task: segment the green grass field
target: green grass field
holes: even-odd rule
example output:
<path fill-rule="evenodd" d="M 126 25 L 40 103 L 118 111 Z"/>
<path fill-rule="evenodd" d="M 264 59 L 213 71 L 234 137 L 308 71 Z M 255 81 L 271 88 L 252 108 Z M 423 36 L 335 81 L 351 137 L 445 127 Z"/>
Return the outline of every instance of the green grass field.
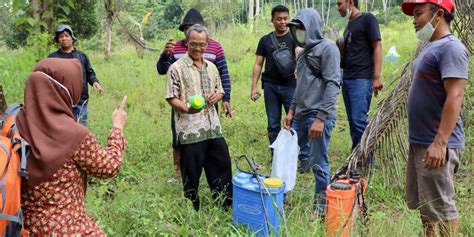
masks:
<path fill-rule="evenodd" d="M 89 123 L 91 129 L 104 144 L 111 126 L 111 114 L 124 95 L 128 95 L 127 109 L 128 121 L 125 130 L 128 146 L 121 172 L 115 178 L 108 180 L 91 179 L 87 196 L 87 208 L 91 214 L 110 236 L 237 236 L 248 235 L 246 228 L 233 226 L 231 211 L 225 211 L 211 203 L 209 190 L 203 176 L 200 193 L 203 205 L 200 212 L 195 212 L 190 202 L 182 197 L 182 187 L 180 182 L 168 182 L 175 175 L 172 163 L 170 121 L 170 107 L 165 100 L 165 78 L 157 74 L 155 64 L 159 53 L 146 52 L 144 59 L 139 59 L 131 46 L 118 45 L 109 61 L 105 61 L 101 51 L 86 51 L 106 93 L 100 96 L 91 91 L 89 110 Z M 231 156 L 235 158 L 244 154 L 255 157 L 263 165 L 267 165 L 269 158 L 265 113 L 263 99 L 253 102 L 249 99 L 252 66 L 254 62 L 254 53 L 259 37 L 271 30 L 268 24 L 262 23 L 253 34 L 245 26 L 236 26 L 214 35 L 224 46 L 232 79 L 232 104 L 234 111 L 234 118 L 221 117 Z M 381 181 L 384 174 L 378 169 L 366 192 L 370 218 L 366 226 L 359 226 L 359 236 L 420 236 L 422 231 L 417 212 L 408 210 L 405 204 L 403 187 L 387 184 Z M 311 207 L 314 189 L 314 180 L 312 174 L 298 175 L 296 186 L 285 207 L 286 222 L 282 227 L 282 236 L 325 236 L 323 226 L 317 222 L 310 223 Z M 410 22 L 381 26 L 385 54 L 393 44 L 401 55 L 401 60 L 395 63 L 383 63 L 383 78 L 386 88 L 382 96 L 373 99 L 372 114 L 377 104 L 397 83 L 391 83 L 400 75 L 403 63 L 410 59 L 417 42 Z M 24 82 L 36 62 L 30 49 L 12 51 L 0 49 L 0 77 L 9 103 L 22 102 Z M 461 217 L 461 228 L 464 236 L 474 236 L 474 211 L 473 200 L 474 167 L 472 163 L 473 131 L 472 127 L 466 131 L 466 152 L 456 179 L 457 204 Z M 350 151 L 350 138 L 341 95 L 338 102 L 338 120 L 333 132 L 330 147 L 331 172 L 343 164 Z M 472 122 L 474 116 L 472 111 L 465 111 L 465 118 Z M 468 85 L 466 96 L 473 98 L 472 86 Z M 383 160 L 376 160 L 376 167 L 384 166 Z M 162 42 L 155 42 L 158 48 L 162 46 Z M 268 167 L 265 172 L 270 173 Z"/>

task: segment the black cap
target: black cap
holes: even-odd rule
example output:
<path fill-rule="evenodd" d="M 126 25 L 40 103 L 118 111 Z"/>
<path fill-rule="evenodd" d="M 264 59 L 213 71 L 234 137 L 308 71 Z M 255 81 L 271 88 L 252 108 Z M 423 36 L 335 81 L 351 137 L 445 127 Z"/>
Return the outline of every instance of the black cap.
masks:
<path fill-rule="evenodd" d="M 198 10 L 193 8 L 186 13 L 186 14 L 183 20 L 183 21 L 179 27 L 180 32 L 181 31 L 184 31 L 185 26 L 190 26 L 196 24 L 204 24 L 204 20 L 202 16 Z"/>
<path fill-rule="evenodd" d="M 60 24 L 55 32 L 55 38 L 54 38 L 57 43 L 58 41 L 59 34 L 65 31 L 68 31 L 74 41 L 76 40 L 75 36 L 73 34 L 72 28 L 68 25 L 65 24 L 61 24 L 61 26 Z"/>
<path fill-rule="evenodd" d="M 287 23 L 287 26 L 290 27 L 300 27 L 302 24 L 303 23 L 299 20 L 297 20 L 293 19 L 292 21 Z"/>

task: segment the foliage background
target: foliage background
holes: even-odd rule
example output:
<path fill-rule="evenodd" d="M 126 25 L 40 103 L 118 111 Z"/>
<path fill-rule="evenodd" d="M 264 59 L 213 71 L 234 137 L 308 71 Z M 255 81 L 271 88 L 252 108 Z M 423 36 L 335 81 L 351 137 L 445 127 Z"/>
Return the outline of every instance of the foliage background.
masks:
<path fill-rule="evenodd" d="M 203 177 L 200 194 L 203 200 L 203 209 L 197 214 L 191 206 L 182 196 L 182 188 L 179 182 L 173 181 L 174 169 L 172 165 L 170 122 L 170 108 L 164 99 L 165 91 L 165 77 L 157 75 L 155 64 L 160 52 L 146 52 L 144 58 L 140 59 L 119 25 L 114 24 L 113 53 L 107 62 L 102 53 L 104 43 L 103 34 L 104 5 L 98 1 L 93 10 L 98 24 L 95 34 L 81 36 L 76 47 L 88 54 L 105 91 L 102 97 L 91 91 L 89 116 L 90 128 L 101 141 L 105 141 L 111 127 L 110 116 L 124 94 L 129 96 L 127 107 L 129 118 L 125 133 L 129 143 L 121 173 L 113 179 L 107 180 L 92 179 L 88 190 L 87 207 L 91 214 L 110 236 L 239 236 L 247 234 L 245 228 L 233 226 L 230 211 L 225 211 L 213 205 L 209 199 L 210 193 Z M 263 165 L 267 165 L 269 160 L 265 113 L 263 99 L 253 102 L 249 101 L 251 72 L 255 57 L 254 53 L 259 38 L 273 29 L 269 19 L 271 4 L 266 4 L 259 16 L 250 25 L 246 16 L 245 1 L 194 1 L 187 0 L 179 1 L 124 1 L 117 1 L 117 11 L 129 21 L 141 22 L 144 15 L 151 10 L 152 16 L 143 29 L 148 45 L 160 49 L 168 38 L 179 39 L 184 36 L 177 29 L 183 14 L 190 7 L 199 7 L 213 32 L 212 37 L 217 39 L 225 49 L 232 81 L 232 101 L 234 118 L 221 117 L 231 156 L 235 158 L 243 154 L 254 156 Z M 398 187 L 381 181 L 384 174 L 377 170 L 367 192 L 370 217 L 368 225 L 358 227 L 359 235 L 376 236 L 420 236 L 422 231 L 417 212 L 406 209 L 403 187 Z M 34 37 L 31 44 L 12 50 L 6 42 L 23 31 L 12 31 L 17 16 L 5 5 L 7 1 L 0 1 L 0 38 L 4 43 L 0 43 L 0 83 L 4 88 L 8 103 L 22 102 L 24 82 L 41 54 L 46 54 L 55 49 L 48 31 L 41 35 L 44 48 L 38 48 Z M 400 9 L 394 6 L 387 20 L 378 18 L 385 23 L 381 26 L 385 54 L 392 45 L 396 47 L 401 57 L 399 61 L 394 63 L 383 62 L 383 78 L 386 88 L 381 97 L 373 98 L 372 115 L 377 108 L 377 104 L 396 84 L 404 63 L 410 59 L 417 42 L 410 19 L 400 14 Z M 282 236 L 324 236 L 324 228 L 317 222 L 309 223 L 314 182 L 311 174 L 298 175 L 297 185 L 285 207 L 287 222 L 282 227 Z M 467 236 L 474 236 L 473 177 L 474 111 L 471 104 L 464 112 L 466 124 L 466 151 L 456 181 L 457 204 L 460 211 L 462 233 Z M 333 132 L 330 148 L 331 171 L 342 165 L 350 152 L 350 141 L 343 103 L 341 96 L 338 101 L 338 120 Z M 345 23 L 332 8 L 331 24 L 324 27 L 342 30 Z M 466 89 L 466 100 L 474 98 L 471 76 Z M 385 164 L 383 160 L 376 160 L 376 167 L 381 168 Z M 381 12 L 380 7 L 376 6 L 372 9 Z M 471 59 L 471 73 L 474 66 Z"/>

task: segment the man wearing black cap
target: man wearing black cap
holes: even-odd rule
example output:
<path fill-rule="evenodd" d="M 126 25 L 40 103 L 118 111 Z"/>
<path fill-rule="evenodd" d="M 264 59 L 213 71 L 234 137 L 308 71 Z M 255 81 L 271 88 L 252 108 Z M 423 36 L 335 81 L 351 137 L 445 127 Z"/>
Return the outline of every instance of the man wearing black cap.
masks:
<path fill-rule="evenodd" d="M 312 8 L 302 9 L 298 14 L 288 25 L 293 38 L 298 46 L 303 48 L 297 61 L 297 84 L 288 114 L 285 119 L 285 125 L 286 129 L 292 128 L 297 132 L 300 149 L 300 157 L 308 160 L 315 179 L 314 210 L 311 221 L 318 217 L 323 221 L 325 217 L 326 201 L 326 189 L 330 179 L 330 166 L 329 147 L 332 131 L 335 125 L 337 117 L 336 105 L 340 87 L 341 76 L 340 71 L 340 56 L 336 44 L 323 37 L 321 28 L 323 24 L 320 14 Z"/>
<path fill-rule="evenodd" d="M 74 42 L 76 41 L 76 37 L 74 37 L 72 29 L 69 25 L 59 25 L 55 33 L 55 37 L 54 38 L 55 42 L 59 44 L 60 48 L 55 52 L 51 53 L 48 57 L 53 58 L 76 58 L 81 62 L 83 75 L 83 88 L 81 97 L 79 102 L 73 108 L 73 112 L 78 122 L 79 122 L 85 126 L 87 126 L 87 105 L 89 96 L 88 91 L 88 83 L 94 87 L 94 89 L 100 93 L 102 93 L 103 89 L 100 85 L 98 80 L 87 56 L 83 52 L 79 51 L 74 48 Z"/>
<path fill-rule="evenodd" d="M 218 42 L 212 39 L 209 39 L 207 48 L 203 56 L 207 60 L 215 64 L 218 70 L 223 88 L 225 93 L 222 102 L 226 116 L 232 117 L 230 102 L 231 84 L 227 66 L 227 64 L 223 48 Z M 164 49 L 156 65 L 158 73 L 161 75 L 165 75 L 171 65 L 186 54 L 188 50 L 187 46 L 186 39 L 175 42 L 170 39 L 166 44 Z M 194 24 L 204 24 L 203 18 L 199 11 L 195 9 L 190 9 L 185 16 L 179 28 L 179 30 L 186 34 L 187 29 Z M 175 128 L 175 122 L 172 115 L 171 123 L 173 136 L 173 157 L 177 176 L 180 177 L 179 156 L 180 158 Z"/>

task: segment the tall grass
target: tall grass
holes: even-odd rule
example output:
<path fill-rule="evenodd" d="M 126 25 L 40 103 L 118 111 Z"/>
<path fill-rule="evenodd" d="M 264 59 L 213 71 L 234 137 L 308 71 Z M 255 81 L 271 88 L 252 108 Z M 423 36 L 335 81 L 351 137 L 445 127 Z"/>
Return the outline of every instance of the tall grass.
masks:
<path fill-rule="evenodd" d="M 122 169 L 118 176 L 109 180 L 92 179 L 87 198 L 87 209 L 110 236 L 240 236 L 249 234 L 246 229 L 232 224 L 231 212 L 216 207 L 209 198 L 211 194 L 203 177 L 201 184 L 202 209 L 196 213 L 189 202 L 182 197 L 182 187 L 180 182 L 173 181 L 174 171 L 172 164 L 170 122 L 170 108 L 165 99 L 165 77 L 157 74 L 155 64 L 159 54 L 148 52 L 142 60 L 137 57 L 133 48 L 125 45 L 118 46 L 107 63 L 100 51 L 86 51 L 105 90 L 104 94 L 100 96 L 90 90 L 89 126 L 102 142 L 106 140 L 111 124 L 111 114 L 118 104 L 123 95 L 128 95 L 127 109 L 129 117 L 125 132 L 128 142 L 128 148 Z M 257 22 L 253 32 L 244 26 L 235 26 L 212 35 L 224 45 L 232 79 L 232 104 L 234 111 L 234 118 L 220 117 L 232 158 L 244 154 L 256 157 L 259 163 L 268 166 L 269 156 L 265 113 L 263 99 L 253 102 L 249 100 L 252 67 L 255 58 L 254 54 L 259 38 L 272 29 L 268 21 Z M 408 210 L 404 202 L 404 193 L 402 189 L 381 182 L 382 173 L 377 172 L 367 191 L 370 218 L 367 225 L 359 227 L 360 234 L 368 236 L 420 236 L 422 231 L 417 212 Z M 311 207 L 314 190 L 314 181 L 311 174 L 299 174 L 296 186 L 285 206 L 287 222 L 284 232 L 292 236 L 324 236 L 324 227 L 318 222 L 310 223 Z M 0 54 L 0 75 L 8 102 L 22 102 L 24 81 L 35 64 L 35 58 L 30 50 L 4 51 Z M 405 23 L 390 24 L 381 27 L 385 54 L 391 46 L 395 45 L 402 59 L 395 63 L 384 62 L 383 78 L 386 88 L 382 96 L 386 95 L 395 84 L 390 83 L 400 74 L 403 63 L 409 60 L 417 42 L 409 21 Z M 472 153 L 467 150 L 461 169 L 456 179 L 457 203 L 461 216 L 462 232 L 469 237 L 473 235 L 474 212 L 473 201 L 473 177 Z M 337 169 L 350 153 L 350 137 L 342 100 L 338 98 L 338 120 L 331 139 L 330 150 L 331 171 Z M 473 140 L 468 138 L 467 148 L 473 147 Z M 466 96 L 472 96 L 472 87 L 468 87 Z M 380 97 L 373 99 L 373 111 Z M 383 160 L 376 161 L 376 166 L 384 166 Z M 165 42 L 155 42 L 159 47 Z M 472 129 L 466 135 L 471 137 Z"/>

